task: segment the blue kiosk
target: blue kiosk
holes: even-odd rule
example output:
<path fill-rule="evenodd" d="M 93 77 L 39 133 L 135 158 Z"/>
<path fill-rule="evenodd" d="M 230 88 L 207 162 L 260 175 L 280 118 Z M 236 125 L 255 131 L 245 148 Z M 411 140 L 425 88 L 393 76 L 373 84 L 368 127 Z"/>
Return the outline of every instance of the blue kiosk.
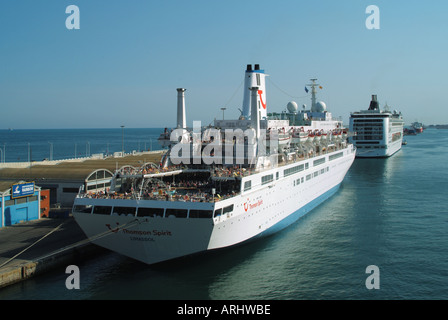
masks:
<path fill-rule="evenodd" d="M 0 204 L 1 210 L 0 227 L 10 226 L 21 222 L 39 219 L 40 217 L 40 197 L 41 187 L 36 186 L 34 182 L 28 182 L 20 181 L 11 185 L 11 187 L 0 193 Z"/>

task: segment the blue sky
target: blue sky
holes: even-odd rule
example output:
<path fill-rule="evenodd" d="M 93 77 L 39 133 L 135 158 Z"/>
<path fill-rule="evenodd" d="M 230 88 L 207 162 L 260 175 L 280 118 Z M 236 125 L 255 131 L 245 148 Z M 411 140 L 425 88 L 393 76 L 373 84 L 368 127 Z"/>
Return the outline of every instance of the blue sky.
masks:
<path fill-rule="evenodd" d="M 140 128 L 174 126 L 176 121 L 176 87 L 186 87 L 187 124 L 191 125 L 193 120 L 201 120 L 204 125 L 222 116 L 221 106 L 227 107 L 226 118 L 238 118 L 243 98 L 242 85 L 246 64 L 260 64 L 269 76 L 267 83 L 267 102 L 269 111 L 282 111 L 292 99 L 300 105 L 311 103 L 303 88 L 310 78 L 317 78 L 322 86 L 318 98 L 326 103 L 330 112 L 347 122 L 350 112 L 367 108 L 372 94 L 377 94 L 381 105 L 387 102 L 392 108 L 402 111 L 407 124 L 417 120 L 426 124 L 448 123 L 448 109 L 445 104 L 448 81 L 448 1 L 397 0 L 387 1 L 342 0 L 300 1 L 285 0 L 271 1 L 136 0 L 126 1 L 5 0 L 0 2 L 0 128 L 112 128 L 122 126 Z M 68 30 L 65 25 L 66 7 L 73 4 L 80 9 L 80 30 Z M 372 4 L 380 8 L 380 30 L 368 30 L 365 25 L 367 6 Z"/>

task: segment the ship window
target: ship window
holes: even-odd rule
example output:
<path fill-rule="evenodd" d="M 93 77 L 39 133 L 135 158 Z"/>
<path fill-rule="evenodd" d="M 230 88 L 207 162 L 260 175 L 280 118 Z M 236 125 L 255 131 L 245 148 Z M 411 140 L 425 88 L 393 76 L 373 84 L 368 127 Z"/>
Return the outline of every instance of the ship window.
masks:
<path fill-rule="evenodd" d="M 331 161 L 341 157 L 344 155 L 342 154 L 344 153 L 340 152 L 336 154 L 334 154 L 329 156 L 329 160 Z"/>
<path fill-rule="evenodd" d="M 213 214 L 213 211 L 211 210 L 197 210 L 191 209 L 189 213 L 189 217 L 192 218 L 211 218 Z"/>
<path fill-rule="evenodd" d="M 311 174 L 308 174 L 306 177 L 306 179 L 307 181 L 311 179 Z"/>
<path fill-rule="evenodd" d="M 162 208 L 151 208 L 139 207 L 138 210 L 137 216 L 141 216 L 142 217 L 146 216 L 153 217 L 163 217 L 164 213 L 164 209 Z"/>
<path fill-rule="evenodd" d="M 181 218 L 186 218 L 187 216 L 187 210 L 183 209 L 168 209 L 167 208 L 165 217 L 172 218 L 170 217 Z"/>
<path fill-rule="evenodd" d="M 90 213 L 92 212 L 92 205 L 75 205 L 73 209 L 74 212 Z"/>
<path fill-rule="evenodd" d="M 234 208 L 233 204 L 229 206 L 228 206 L 223 209 L 223 214 L 225 214 L 233 211 L 233 206 Z"/>
<path fill-rule="evenodd" d="M 112 207 L 110 206 L 94 206 L 93 213 L 93 214 L 110 215 Z"/>
<path fill-rule="evenodd" d="M 325 158 L 321 158 L 313 161 L 313 166 L 315 166 L 325 163 Z"/>
<path fill-rule="evenodd" d="M 304 170 L 304 166 L 303 164 L 301 165 L 295 166 L 284 170 L 284 175 L 285 177 L 296 173 Z"/>
<path fill-rule="evenodd" d="M 136 211 L 136 208 L 134 207 L 114 207 L 113 209 L 113 213 L 119 214 L 123 214 L 128 215 L 128 214 L 135 215 Z"/>
<path fill-rule="evenodd" d="M 221 216 L 222 212 L 222 208 L 218 209 L 217 208 L 214 212 L 214 217 L 216 217 Z"/>
<path fill-rule="evenodd" d="M 305 169 L 308 169 L 309 167 L 309 163 L 305 163 Z"/>
<path fill-rule="evenodd" d="M 273 181 L 273 174 L 269 174 L 271 175 L 262 176 L 262 185 L 266 184 Z"/>
<path fill-rule="evenodd" d="M 244 186 L 244 191 L 247 191 L 251 189 L 251 180 L 247 180 L 249 181 L 245 181 Z"/>

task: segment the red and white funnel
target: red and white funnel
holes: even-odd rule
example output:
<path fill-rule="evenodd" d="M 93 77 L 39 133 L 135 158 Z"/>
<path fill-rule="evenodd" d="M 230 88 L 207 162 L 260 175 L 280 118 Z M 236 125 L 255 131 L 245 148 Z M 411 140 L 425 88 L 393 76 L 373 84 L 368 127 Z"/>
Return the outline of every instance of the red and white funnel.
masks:
<path fill-rule="evenodd" d="M 265 119 L 267 115 L 266 98 L 266 92 L 265 77 L 267 76 L 263 70 L 261 70 L 259 65 L 255 64 L 252 70 L 252 65 L 247 65 L 247 68 L 245 72 L 244 92 L 243 103 L 242 116 L 246 119 L 251 119 L 251 101 L 252 99 L 251 88 L 258 87 L 257 93 L 259 102 L 258 111 L 258 115 L 260 120 Z"/>

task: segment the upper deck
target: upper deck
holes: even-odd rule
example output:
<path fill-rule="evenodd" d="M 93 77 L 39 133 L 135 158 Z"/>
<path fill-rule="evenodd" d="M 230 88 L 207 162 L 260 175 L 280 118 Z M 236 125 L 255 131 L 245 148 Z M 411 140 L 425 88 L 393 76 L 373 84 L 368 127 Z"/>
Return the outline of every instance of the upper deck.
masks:
<path fill-rule="evenodd" d="M 323 156 L 328 155 L 330 159 L 336 159 L 335 154 L 339 155 L 341 150 L 345 149 L 347 145 L 345 141 L 341 140 L 320 148 L 318 144 L 313 149 L 309 149 L 304 153 L 300 154 L 293 152 L 279 157 L 276 166 L 262 167 L 257 169 L 249 167 L 216 165 L 196 167 L 190 166 L 173 166 L 162 168 L 152 163 L 146 164 L 141 167 L 124 166 L 115 172 L 109 184 L 105 184 L 88 190 L 81 189 L 76 199 L 143 200 L 182 202 L 216 203 L 254 190 L 269 181 L 269 177 L 273 176 L 275 171 L 277 176 L 285 177 L 291 174 L 301 166 L 301 171 L 320 163 Z"/>

